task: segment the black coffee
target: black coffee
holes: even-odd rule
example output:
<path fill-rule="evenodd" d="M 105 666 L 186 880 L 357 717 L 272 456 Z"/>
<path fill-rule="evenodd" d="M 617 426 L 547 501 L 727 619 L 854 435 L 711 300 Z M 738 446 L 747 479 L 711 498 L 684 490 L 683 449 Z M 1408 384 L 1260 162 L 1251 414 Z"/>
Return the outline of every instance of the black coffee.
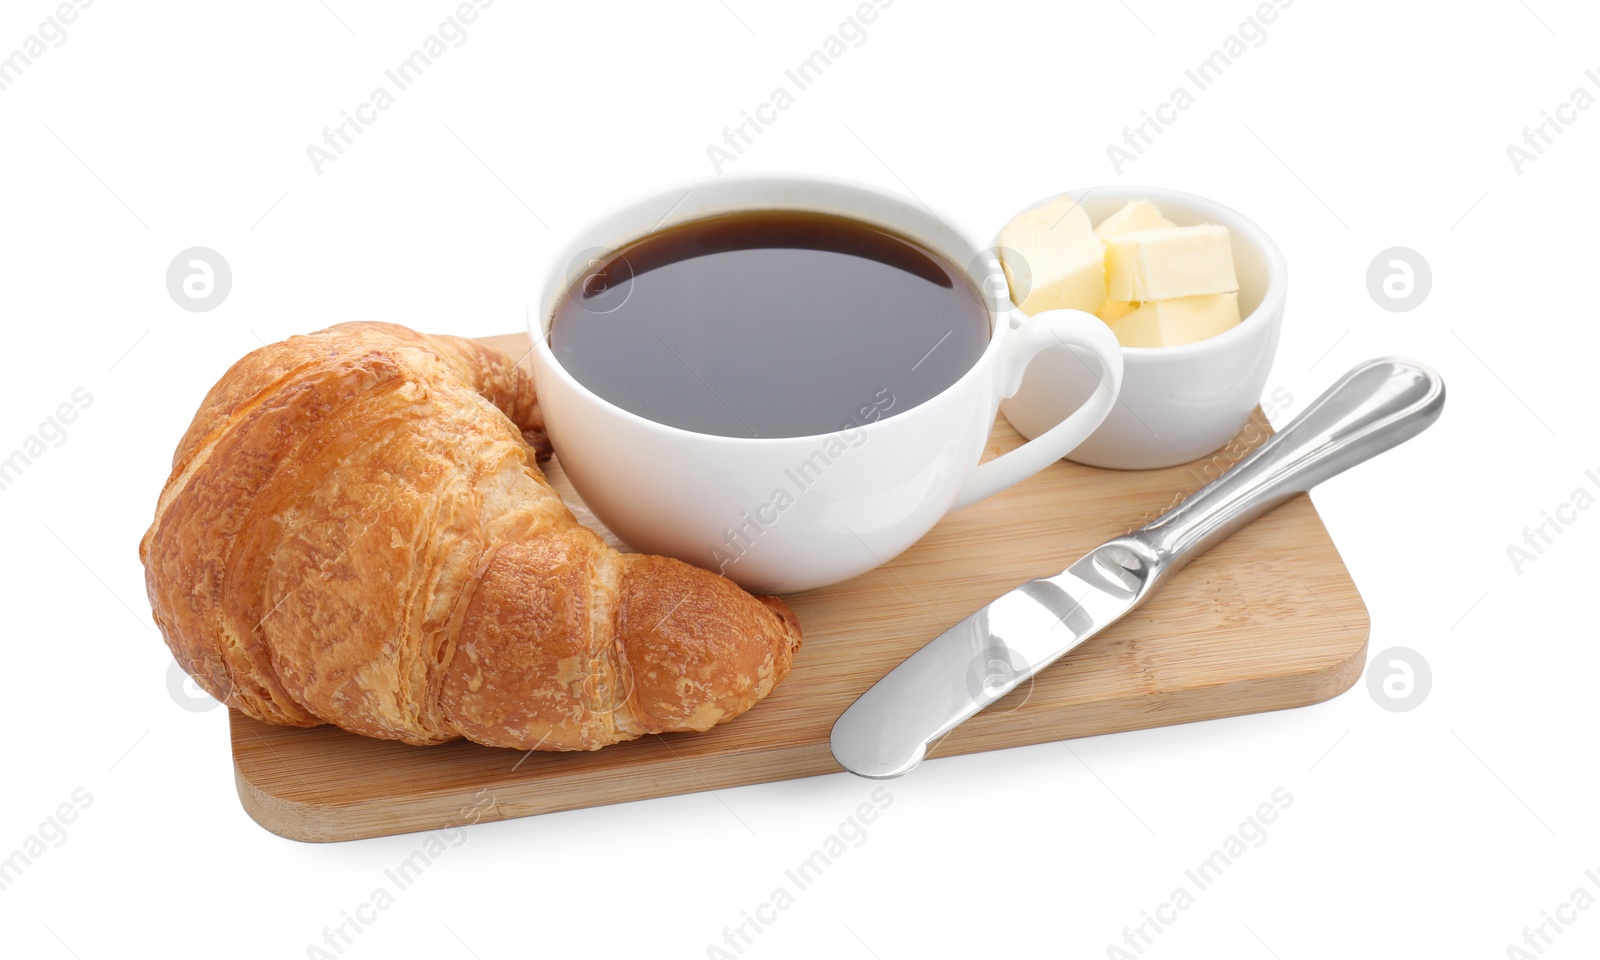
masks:
<path fill-rule="evenodd" d="M 557 360 L 579 381 L 602 398 L 649 419 L 695 432 L 736 437 L 790 437 L 828 433 L 902 413 L 943 391 L 972 367 L 987 345 L 990 325 L 982 299 L 958 268 L 908 239 L 856 220 L 820 213 L 759 211 L 703 219 L 656 232 L 600 260 L 565 293 L 553 312 L 550 341 Z"/>

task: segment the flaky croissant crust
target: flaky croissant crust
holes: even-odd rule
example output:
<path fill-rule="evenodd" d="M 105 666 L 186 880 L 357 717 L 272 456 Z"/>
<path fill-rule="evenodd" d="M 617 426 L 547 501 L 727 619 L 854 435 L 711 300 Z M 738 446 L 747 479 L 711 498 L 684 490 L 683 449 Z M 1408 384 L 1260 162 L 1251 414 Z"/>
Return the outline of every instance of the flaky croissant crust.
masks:
<path fill-rule="evenodd" d="M 669 558 L 618 553 L 571 515 L 534 461 L 547 446 L 530 376 L 509 357 L 475 342 L 378 323 L 350 323 L 262 348 L 241 359 L 211 390 L 181 442 L 141 552 L 154 617 L 176 658 L 208 693 L 261 721 L 302 726 L 330 723 L 360 734 L 426 745 L 459 738 L 519 749 L 587 750 L 650 733 L 707 729 L 754 706 L 787 672 L 801 636 L 792 612 L 778 599 L 753 597 L 722 577 Z M 651 482 L 643 464 L 637 482 Z"/>

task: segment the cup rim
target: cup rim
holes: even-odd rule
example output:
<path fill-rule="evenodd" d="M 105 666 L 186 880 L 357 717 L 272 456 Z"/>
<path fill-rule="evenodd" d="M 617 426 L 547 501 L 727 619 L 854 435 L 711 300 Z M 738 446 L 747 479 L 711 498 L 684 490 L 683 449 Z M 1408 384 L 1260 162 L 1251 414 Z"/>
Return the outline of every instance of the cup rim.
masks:
<path fill-rule="evenodd" d="M 778 171 L 734 173 L 711 178 L 688 178 L 636 192 L 584 218 L 562 232 L 552 246 L 545 269 L 539 273 L 538 287 L 530 296 L 525 310 L 534 351 L 546 361 L 548 368 L 570 388 L 631 422 L 701 441 L 722 444 L 758 444 L 767 445 L 812 443 L 850 431 L 882 430 L 896 415 L 865 424 L 812 434 L 778 437 L 742 437 L 705 433 L 653 420 L 607 400 L 582 383 L 558 360 L 550 346 L 543 311 L 552 272 L 566 269 L 555 259 L 567 253 L 581 238 L 621 212 L 634 209 L 656 200 L 669 201 L 677 195 L 710 185 L 773 186 L 804 184 L 874 194 L 914 211 L 919 208 L 947 229 L 977 257 L 988 250 L 966 226 L 907 193 L 857 179 L 829 174 Z M 1019 309 L 1011 303 L 1007 284 L 1005 306 L 994 303 L 979 289 L 974 290 L 990 323 L 990 334 L 984 350 L 963 374 L 940 391 L 904 413 L 935 404 L 968 384 L 993 358 Z M 847 209 L 831 212 L 887 229 L 949 261 L 954 260 L 900 226 L 877 224 L 868 216 Z M 564 272 L 549 307 L 553 308 L 569 281 Z M 660 229 L 661 224 L 637 233 L 632 239 L 640 239 Z M 970 267 L 952 264 L 970 284 Z M 744 210 L 785 209 L 775 203 L 772 207 L 744 206 Z M 531 309 L 540 305 L 542 314 L 536 317 Z M 999 276 L 1005 282 L 1003 270 L 987 276 Z M 796 209 L 815 207 L 804 203 Z M 991 398 L 997 406 L 1001 396 Z"/>
<path fill-rule="evenodd" d="M 1184 360 L 1207 352 L 1228 349 L 1234 342 L 1252 336 L 1255 328 L 1281 318 L 1287 283 L 1287 263 L 1278 245 L 1260 225 L 1231 207 L 1203 196 L 1169 188 L 1121 184 L 1102 184 L 1061 191 L 1020 208 L 1012 217 L 1068 195 L 1080 203 L 1091 196 L 1108 196 L 1126 201 L 1145 199 L 1159 204 L 1161 198 L 1167 198 L 1204 211 L 1217 222 L 1258 250 L 1266 265 L 1266 287 L 1257 306 L 1233 328 L 1205 339 L 1175 346 L 1145 347 L 1118 346 L 1128 358 Z M 994 244 L 999 245 L 999 233 Z"/>

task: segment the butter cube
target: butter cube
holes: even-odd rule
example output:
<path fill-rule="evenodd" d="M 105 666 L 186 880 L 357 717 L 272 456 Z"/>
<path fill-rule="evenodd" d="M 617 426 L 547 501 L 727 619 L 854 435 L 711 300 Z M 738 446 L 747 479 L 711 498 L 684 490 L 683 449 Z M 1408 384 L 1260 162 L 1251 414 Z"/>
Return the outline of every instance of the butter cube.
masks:
<path fill-rule="evenodd" d="M 1207 224 L 1187 227 L 1164 227 L 1114 235 L 1107 238 L 1105 260 L 1107 296 L 1111 300 L 1144 302 L 1238 290 L 1228 231 L 1224 226 Z"/>
<path fill-rule="evenodd" d="M 1107 300 L 1097 313 L 1098 317 L 1106 323 L 1111 324 L 1139 307 L 1139 303 L 1113 300 Z"/>
<path fill-rule="evenodd" d="M 1129 347 L 1177 346 L 1209 338 L 1236 326 L 1240 321 L 1237 292 L 1191 296 L 1145 303 L 1112 324 L 1112 331 L 1122 346 Z"/>
<path fill-rule="evenodd" d="M 1085 212 L 1071 196 L 1064 196 L 1018 215 L 1001 232 L 1000 245 L 1022 257 L 1026 262 L 1031 288 L 1021 290 L 1014 264 L 1007 264 L 1002 251 L 1002 263 L 1014 295 L 1026 298 L 1018 304 L 1029 315 L 1053 309 L 1073 309 L 1094 313 L 1105 303 L 1104 246 L 1096 235 Z"/>
<path fill-rule="evenodd" d="M 1165 218 L 1154 204 L 1146 200 L 1135 200 L 1126 204 L 1116 212 L 1107 217 L 1095 228 L 1095 232 L 1103 241 L 1114 235 L 1164 227 L 1172 227 L 1176 225 Z"/>

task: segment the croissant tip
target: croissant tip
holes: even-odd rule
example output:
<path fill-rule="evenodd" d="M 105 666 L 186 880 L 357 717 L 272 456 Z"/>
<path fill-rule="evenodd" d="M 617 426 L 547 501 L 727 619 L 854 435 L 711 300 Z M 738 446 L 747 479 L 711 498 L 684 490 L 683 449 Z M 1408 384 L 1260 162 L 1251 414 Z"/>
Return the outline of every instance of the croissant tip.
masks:
<path fill-rule="evenodd" d="M 786 602 L 779 598 L 771 596 L 758 596 L 757 599 L 782 621 L 788 634 L 793 638 L 793 646 L 798 647 L 801 640 L 801 632 L 798 618 Z"/>
<path fill-rule="evenodd" d="M 549 460 L 553 455 L 553 448 L 546 433 L 541 430 L 523 430 L 522 434 L 524 441 L 533 449 L 537 462 L 543 463 Z"/>

